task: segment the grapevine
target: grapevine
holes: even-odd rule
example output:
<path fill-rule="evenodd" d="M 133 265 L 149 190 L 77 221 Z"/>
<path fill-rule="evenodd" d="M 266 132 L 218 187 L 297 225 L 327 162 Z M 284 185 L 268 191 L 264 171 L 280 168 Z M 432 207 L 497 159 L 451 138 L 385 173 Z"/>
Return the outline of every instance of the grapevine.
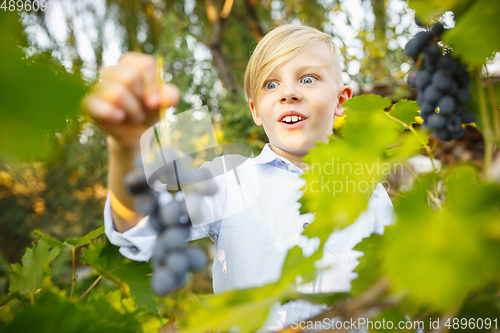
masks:
<path fill-rule="evenodd" d="M 438 43 L 442 34 L 446 30 L 441 22 L 436 22 L 429 30 L 421 31 L 405 45 L 405 53 L 414 60 L 415 67 L 408 75 L 408 86 L 418 88 L 417 97 L 417 102 L 420 107 L 420 115 L 424 121 L 423 126 L 431 129 L 435 137 L 444 141 L 449 141 L 454 138 L 461 139 L 465 136 L 465 130 L 462 125 L 471 123 L 475 121 L 475 114 L 465 109 L 463 105 L 470 101 L 469 86 L 469 75 L 466 67 L 459 59 L 452 56 L 449 49 L 442 50 Z"/>

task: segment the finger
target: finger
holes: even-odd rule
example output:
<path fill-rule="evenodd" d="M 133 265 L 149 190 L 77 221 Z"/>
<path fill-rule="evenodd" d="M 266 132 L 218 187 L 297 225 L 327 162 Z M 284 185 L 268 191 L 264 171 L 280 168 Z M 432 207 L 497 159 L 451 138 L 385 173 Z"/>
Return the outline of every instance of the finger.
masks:
<path fill-rule="evenodd" d="M 127 87 L 122 84 L 108 81 L 104 81 L 95 87 L 94 95 L 103 99 L 114 105 L 116 107 L 125 111 L 128 118 L 135 122 L 141 122 L 145 120 L 145 113 L 141 104 L 137 98 Z"/>
<path fill-rule="evenodd" d="M 96 97 L 92 95 L 86 96 L 88 97 L 83 98 L 81 103 L 83 108 L 89 115 L 93 119 L 99 123 L 103 122 L 118 123 L 124 120 L 126 116 L 125 111 L 119 108 L 105 100 Z"/>
<path fill-rule="evenodd" d="M 142 77 L 144 86 L 143 91 L 144 101 L 146 106 L 152 109 L 157 109 L 160 105 L 160 101 L 158 73 L 156 63 L 153 57 L 149 55 L 136 53 L 127 53 L 119 62 L 125 66 L 130 66 L 138 70 Z"/>
<path fill-rule="evenodd" d="M 161 99 L 161 107 L 168 108 L 175 105 L 179 103 L 180 99 L 181 98 L 179 89 L 176 85 L 172 84 L 166 84 L 162 86 L 161 87 L 160 91 Z"/>
<path fill-rule="evenodd" d="M 109 68 L 108 68 L 103 76 L 103 78 L 107 81 L 124 84 L 128 88 L 136 95 L 136 97 L 142 100 L 144 91 L 144 83 L 141 76 L 140 72 L 136 69 L 132 67 L 126 66 L 114 66 Z"/>

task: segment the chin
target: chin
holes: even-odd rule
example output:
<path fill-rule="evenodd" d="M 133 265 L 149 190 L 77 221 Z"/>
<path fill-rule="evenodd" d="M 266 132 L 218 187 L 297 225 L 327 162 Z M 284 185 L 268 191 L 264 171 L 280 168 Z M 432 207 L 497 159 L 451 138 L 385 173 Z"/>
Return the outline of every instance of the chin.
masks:
<path fill-rule="evenodd" d="M 308 150 L 314 147 L 315 147 L 315 143 L 305 142 L 306 141 L 301 142 L 297 141 L 298 142 L 293 142 L 279 143 L 274 145 L 281 149 L 290 153 L 303 155 L 301 154 L 307 154 Z"/>

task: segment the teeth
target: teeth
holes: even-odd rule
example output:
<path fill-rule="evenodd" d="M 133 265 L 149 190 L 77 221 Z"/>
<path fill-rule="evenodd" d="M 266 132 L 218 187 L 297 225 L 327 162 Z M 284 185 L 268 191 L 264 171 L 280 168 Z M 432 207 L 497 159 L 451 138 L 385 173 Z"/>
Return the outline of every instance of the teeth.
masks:
<path fill-rule="evenodd" d="M 299 116 L 295 116 L 295 115 L 293 116 L 289 116 L 283 117 L 282 122 L 290 123 L 291 122 L 295 122 L 303 120 L 303 118 Z"/>

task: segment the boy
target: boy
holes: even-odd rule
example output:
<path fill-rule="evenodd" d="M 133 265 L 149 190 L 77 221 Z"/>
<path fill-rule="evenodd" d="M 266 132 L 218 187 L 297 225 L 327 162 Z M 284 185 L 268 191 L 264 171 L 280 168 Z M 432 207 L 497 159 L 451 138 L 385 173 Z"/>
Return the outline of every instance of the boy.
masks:
<path fill-rule="evenodd" d="M 277 280 L 288 249 L 298 244 L 308 256 L 318 248 L 317 239 L 309 239 L 300 234 L 314 218 L 311 213 L 299 215 L 300 188 L 305 184 L 300 176 L 308 166 L 301 160 L 318 141 L 328 142 L 336 116 L 343 116 L 341 104 L 352 97 L 351 87 L 342 84 L 341 70 L 336 47 L 329 36 L 313 28 L 297 25 L 284 25 L 269 32 L 259 43 L 249 61 L 245 75 L 245 90 L 254 121 L 258 126 L 262 125 L 269 139 L 261 154 L 251 160 L 250 166 L 259 176 L 259 197 L 245 210 L 227 214 L 240 190 L 229 176 L 218 179 L 219 192 L 207 203 L 209 208 L 218 207 L 223 209 L 212 209 L 212 223 L 192 228 L 190 240 L 209 237 L 217 244 L 213 267 L 213 282 L 215 294 L 231 289 L 258 286 Z M 148 220 L 134 211 L 134 199 L 123 187 L 122 177 L 133 167 L 133 159 L 139 152 L 138 144 L 141 134 L 157 120 L 157 108 L 174 105 L 179 99 L 179 91 L 172 84 L 158 88 L 155 63 L 150 56 L 130 53 L 120 59 L 119 65 L 104 72 L 102 80 L 83 102 L 90 115 L 108 134 L 110 194 L 106 203 L 105 214 L 106 235 L 112 243 L 120 247 L 120 252 L 129 259 L 146 261 L 150 259 L 156 237 L 155 232 L 148 224 Z M 309 293 L 348 291 L 360 253 L 352 250 L 357 243 L 374 232 L 383 233 L 384 226 L 391 223 L 393 218 L 391 201 L 380 183 L 370 199 L 367 210 L 351 225 L 332 234 L 326 243 L 321 264 L 334 266 L 320 274 L 314 282 L 299 287 L 299 291 Z M 282 305 L 276 304 L 270 311 L 267 322 L 261 329 L 265 331 L 277 330 L 320 313 L 325 308 L 300 300 Z M 212 168 L 212 162 L 207 162 L 201 167 Z M 245 169 L 239 171 L 245 179 Z"/>

